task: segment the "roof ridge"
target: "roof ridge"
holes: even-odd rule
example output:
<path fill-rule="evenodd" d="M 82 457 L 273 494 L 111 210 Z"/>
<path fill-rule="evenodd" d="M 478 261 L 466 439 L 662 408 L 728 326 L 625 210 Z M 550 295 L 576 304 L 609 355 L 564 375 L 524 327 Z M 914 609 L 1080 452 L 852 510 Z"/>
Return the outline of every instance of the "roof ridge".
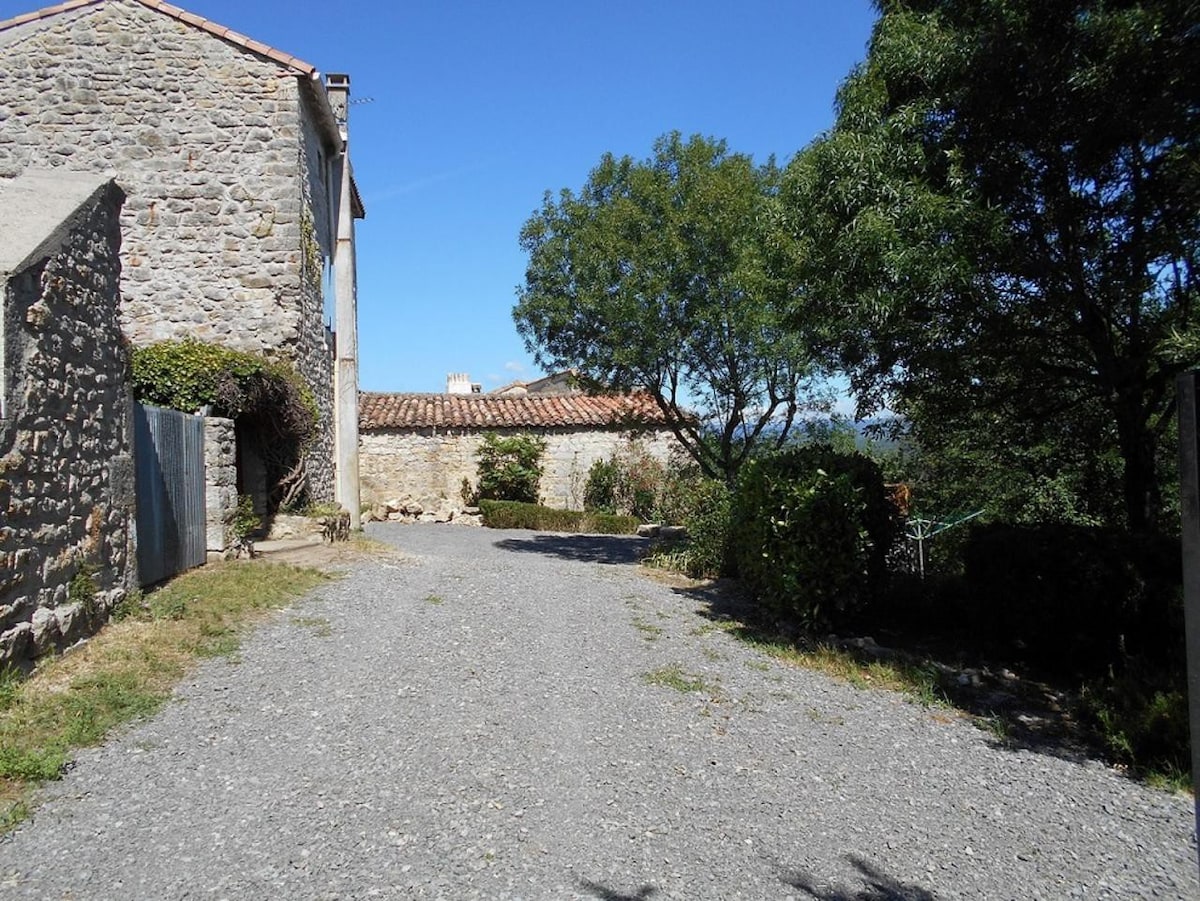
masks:
<path fill-rule="evenodd" d="M 360 429 L 412 428 L 528 428 L 553 427 L 619 427 L 626 424 L 647 425 L 663 425 L 667 421 L 649 393 L 643 392 L 594 395 L 580 394 L 527 395 L 461 394 L 402 392 L 361 392 L 360 397 Z"/>
<path fill-rule="evenodd" d="M 318 68 L 293 55 L 241 34 L 228 27 L 161 0 L 130 0 L 150 9 L 190 25 L 282 65 L 296 74 L 313 78 L 319 74 Z M 48 18 L 88 6 L 97 5 L 110 0 L 66 0 L 64 2 L 27 13 L 0 22 L 0 31 Z"/>

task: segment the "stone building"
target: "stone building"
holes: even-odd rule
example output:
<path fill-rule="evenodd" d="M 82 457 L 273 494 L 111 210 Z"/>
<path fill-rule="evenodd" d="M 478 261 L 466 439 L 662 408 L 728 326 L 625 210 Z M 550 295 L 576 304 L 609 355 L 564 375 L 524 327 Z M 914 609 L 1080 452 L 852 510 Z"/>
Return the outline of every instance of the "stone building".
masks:
<path fill-rule="evenodd" d="M 131 402 L 126 382 L 127 352 L 119 334 L 119 216 L 124 195 L 111 179 L 97 174 L 30 172 L 0 185 L 0 529 L 0 665 L 19 662 L 89 635 L 136 582 Z"/>
<path fill-rule="evenodd" d="M 477 480 L 477 452 L 484 435 L 526 433 L 543 437 L 547 444 L 540 490 L 545 505 L 581 510 L 587 475 L 593 463 L 634 446 L 665 463 L 678 443 L 657 406 L 648 395 L 589 395 L 578 393 L 511 395 L 470 393 L 414 394 L 362 393 L 360 400 L 360 461 L 364 501 L 370 502 L 409 501 L 428 512 L 452 513 L 463 508 L 462 485 L 464 478 L 473 486 Z"/>
<path fill-rule="evenodd" d="M 555 394 L 576 394 L 583 393 L 579 386 L 578 378 L 576 372 L 571 370 L 554 373 L 532 381 L 525 381 L 517 380 L 494 390 L 490 393 L 497 395 L 516 396 Z"/>
<path fill-rule="evenodd" d="M 313 65 L 160 0 L 71 0 L 0 23 L 0 178 L 34 167 L 112 173 L 127 195 L 122 215 L 122 328 L 135 345 L 188 336 L 292 362 L 312 387 L 320 413 L 320 435 L 307 457 L 309 489 L 313 499 L 338 498 L 357 514 L 357 383 L 354 281 L 353 220 L 365 214 L 350 172 L 346 128 L 349 82 L 345 76 L 322 77 Z M 335 386 L 335 343 L 325 324 L 338 307 Z M 245 471 L 264 471 L 262 459 Z M 344 400 L 338 416 L 335 395 Z"/>

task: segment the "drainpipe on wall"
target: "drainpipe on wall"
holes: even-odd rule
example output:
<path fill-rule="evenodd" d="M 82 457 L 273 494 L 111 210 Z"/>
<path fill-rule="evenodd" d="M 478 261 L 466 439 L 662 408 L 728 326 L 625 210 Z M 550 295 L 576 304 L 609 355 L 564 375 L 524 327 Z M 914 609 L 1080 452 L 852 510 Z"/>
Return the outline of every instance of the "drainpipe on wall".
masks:
<path fill-rule="evenodd" d="M 360 528 L 360 507 L 358 433 L 358 362 L 356 272 L 352 194 L 352 175 L 348 144 L 349 76 L 342 74 L 328 74 L 326 78 L 326 87 L 332 108 L 338 121 L 342 139 L 342 152 L 334 161 L 339 189 L 336 237 L 333 262 L 336 330 L 334 388 L 335 393 L 336 499 L 350 514 L 351 528 Z"/>

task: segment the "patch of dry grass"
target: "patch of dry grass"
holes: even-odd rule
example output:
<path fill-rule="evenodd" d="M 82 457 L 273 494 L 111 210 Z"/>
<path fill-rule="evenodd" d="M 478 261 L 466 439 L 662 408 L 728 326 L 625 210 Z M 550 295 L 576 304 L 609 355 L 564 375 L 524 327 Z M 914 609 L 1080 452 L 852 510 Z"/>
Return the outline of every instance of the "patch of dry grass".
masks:
<path fill-rule="evenodd" d="M 331 577 L 318 571 L 259 560 L 213 564 L 185 574 L 143 597 L 130 598 L 103 630 L 67 655 L 46 660 L 25 680 L 11 673 L 0 678 L 0 829 L 16 824 L 27 812 L 30 789 L 42 781 L 58 778 L 75 749 L 98 744 L 112 729 L 132 719 L 153 713 L 167 701 L 174 685 L 199 658 L 234 653 L 246 628 Z"/>
<path fill-rule="evenodd" d="M 876 688 L 901 692 L 927 707 L 943 704 L 944 699 L 938 686 L 936 674 L 932 669 L 898 662 L 875 660 L 866 663 L 847 651 L 827 645 L 819 645 L 809 648 L 783 643 L 752 642 L 761 650 L 770 656 L 789 664 L 820 672 L 861 689 Z"/>

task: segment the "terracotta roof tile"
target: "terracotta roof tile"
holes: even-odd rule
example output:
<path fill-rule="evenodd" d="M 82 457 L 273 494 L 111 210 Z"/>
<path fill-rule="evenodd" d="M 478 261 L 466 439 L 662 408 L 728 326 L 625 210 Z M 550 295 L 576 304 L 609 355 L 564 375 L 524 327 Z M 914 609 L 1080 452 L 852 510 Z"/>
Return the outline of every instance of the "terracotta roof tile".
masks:
<path fill-rule="evenodd" d="M 649 394 L 613 395 L 533 395 L 381 393 L 360 393 L 359 418 L 361 430 L 436 428 L 477 429 L 578 427 L 615 428 L 666 426 L 666 419 Z"/>
<path fill-rule="evenodd" d="M 314 78 L 317 73 L 317 68 L 291 55 L 251 39 L 219 24 L 161 0 L 135 0 L 146 7 L 203 30 L 261 56 L 271 59 L 291 70 L 295 74 Z M 0 22 L 0 31 L 84 7 L 98 4 L 105 0 L 69 0 L 65 2 Z"/>

